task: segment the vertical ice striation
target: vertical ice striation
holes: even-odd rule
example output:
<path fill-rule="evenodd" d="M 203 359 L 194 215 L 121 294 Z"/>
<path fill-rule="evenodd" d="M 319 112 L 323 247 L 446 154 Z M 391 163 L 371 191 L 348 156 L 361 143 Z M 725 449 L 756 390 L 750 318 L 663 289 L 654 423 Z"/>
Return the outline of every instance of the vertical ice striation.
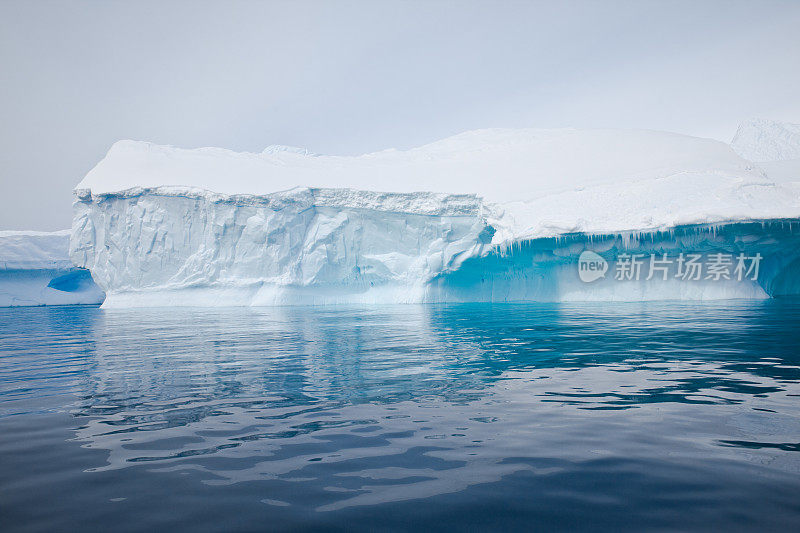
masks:
<path fill-rule="evenodd" d="M 97 283 L 108 292 L 107 305 L 241 305 L 375 301 L 420 301 L 428 281 L 437 274 L 457 267 L 462 259 L 477 254 L 491 241 L 491 230 L 486 224 L 479 199 L 470 195 L 389 194 L 360 191 L 302 188 L 266 196 L 232 197 L 187 190 L 136 190 L 123 194 L 95 196 L 84 194 L 76 201 L 71 256 L 75 263 L 91 270 Z"/>

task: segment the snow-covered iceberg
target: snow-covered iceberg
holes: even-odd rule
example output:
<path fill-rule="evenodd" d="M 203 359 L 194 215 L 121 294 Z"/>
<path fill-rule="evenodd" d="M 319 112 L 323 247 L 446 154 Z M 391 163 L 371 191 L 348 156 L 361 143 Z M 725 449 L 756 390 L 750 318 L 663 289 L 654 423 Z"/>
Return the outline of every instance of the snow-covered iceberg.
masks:
<path fill-rule="evenodd" d="M 106 305 L 262 305 L 298 303 L 702 298 L 761 297 L 793 293 L 798 272 L 800 196 L 792 183 L 776 183 L 762 167 L 739 156 L 725 143 L 664 132 L 627 130 L 491 130 L 468 132 L 408 151 L 389 150 L 355 157 L 317 155 L 304 150 L 273 146 L 258 155 L 211 148 L 188 150 L 120 140 L 77 187 L 70 255 L 76 265 L 90 269 L 97 284 L 108 293 Z M 726 278 L 681 279 L 681 253 L 708 264 L 721 253 L 730 262 Z M 614 276 L 630 255 L 642 262 L 659 255 L 672 269 L 661 277 L 637 280 Z M 604 260 L 609 275 L 589 283 L 581 280 L 578 269 L 582 251 L 591 250 Z M 743 257 L 749 273 L 734 270 Z M 758 271 L 753 278 L 752 263 L 758 257 Z"/>
<path fill-rule="evenodd" d="M 75 267 L 69 257 L 69 230 L 58 232 L 0 231 L 0 307 L 50 305 L 89 304 L 100 304 L 103 300 L 105 294 L 93 282 L 88 270 Z"/>
<path fill-rule="evenodd" d="M 760 119 L 752 119 L 740 125 L 731 143 L 732 148 L 741 156 L 756 162 L 756 166 L 761 169 L 770 179 L 783 184 L 800 196 L 800 124 L 793 124 Z"/>
<path fill-rule="evenodd" d="M 769 161 L 792 160 L 800 159 L 800 124 L 794 124 L 763 119 L 752 119 L 740 125 L 731 143 L 732 147 L 737 154 L 749 160 L 760 162 Z"/>

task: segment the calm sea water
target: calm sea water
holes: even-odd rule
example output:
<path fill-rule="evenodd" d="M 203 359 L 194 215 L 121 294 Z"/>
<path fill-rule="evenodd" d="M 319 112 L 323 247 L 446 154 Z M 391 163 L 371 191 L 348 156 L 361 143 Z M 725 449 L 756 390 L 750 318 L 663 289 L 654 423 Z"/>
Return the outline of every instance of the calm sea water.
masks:
<path fill-rule="evenodd" d="M 753 303 L 397 306 L 368 308 L 190 309 L 110 311 L 84 307 L 0 309 L 0 529 L 4 531 L 246 530 L 325 529 L 348 531 L 381 529 L 656 530 L 798 530 L 800 515 L 800 302 L 775 301 Z"/>

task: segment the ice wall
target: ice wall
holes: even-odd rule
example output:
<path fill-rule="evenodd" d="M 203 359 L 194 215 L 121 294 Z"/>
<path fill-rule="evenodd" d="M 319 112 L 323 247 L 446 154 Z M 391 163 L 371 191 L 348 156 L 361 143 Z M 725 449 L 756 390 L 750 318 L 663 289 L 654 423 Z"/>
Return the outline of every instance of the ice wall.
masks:
<path fill-rule="evenodd" d="M 356 303 L 559 301 L 625 301 L 679 299 L 703 300 L 800 295 L 800 221 L 796 219 L 682 225 L 668 230 L 614 232 L 597 234 L 577 233 L 491 244 L 495 229 L 489 222 L 493 215 L 476 197 L 423 194 L 384 194 L 343 190 L 299 189 L 267 196 L 237 198 L 164 190 L 139 190 L 120 195 L 83 196 L 77 203 L 71 255 L 76 264 L 91 269 L 98 284 L 108 293 L 106 307 L 193 305 L 205 306 Z M 606 275 L 588 282 L 579 277 L 579 258 L 588 249 L 608 263 Z M 621 257 L 639 260 L 636 275 L 617 277 Z M 682 276 L 679 262 L 690 259 L 705 270 Z M 721 254 L 727 263 L 718 276 L 710 270 Z M 661 265 L 652 275 L 648 268 L 654 259 Z M 745 260 L 744 270 L 736 272 L 739 259 Z"/>
<path fill-rule="evenodd" d="M 100 304 L 103 300 L 104 294 L 93 282 L 88 270 L 77 268 L 72 264 L 68 254 L 70 231 L 66 230 L 60 232 L 0 231 L 0 307 L 19 306 L 85 304 Z"/>
<path fill-rule="evenodd" d="M 474 195 L 392 194 L 345 190 L 301 188 L 271 195 L 242 197 L 208 194 L 201 191 L 162 188 L 157 190 L 138 189 L 122 194 L 93 195 L 86 191 L 76 201 L 71 254 L 74 263 L 91 270 L 98 285 L 108 293 L 106 306 L 189 305 L 269 305 L 286 303 L 391 302 L 422 301 L 429 279 L 457 267 L 463 259 L 481 253 L 492 239 L 492 230 L 486 223 L 481 202 Z"/>
<path fill-rule="evenodd" d="M 430 285 L 428 301 L 499 302 L 522 301 L 615 301 L 753 299 L 800 294 L 800 220 L 772 220 L 678 226 L 667 231 L 631 232 L 591 235 L 580 233 L 521 241 L 509 247 L 498 247 L 483 256 L 464 261 L 458 271 L 440 274 Z M 604 269 L 595 276 L 580 277 L 582 254 L 588 250 Z"/>

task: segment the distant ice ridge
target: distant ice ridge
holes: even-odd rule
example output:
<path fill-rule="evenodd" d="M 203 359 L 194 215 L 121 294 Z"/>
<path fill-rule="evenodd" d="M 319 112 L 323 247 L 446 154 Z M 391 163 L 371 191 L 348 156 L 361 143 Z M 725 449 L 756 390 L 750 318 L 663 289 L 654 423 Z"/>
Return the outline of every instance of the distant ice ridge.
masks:
<path fill-rule="evenodd" d="M 91 270 L 97 283 L 109 294 L 105 305 L 268 305 L 293 303 L 630 299 L 761 297 L 792 292 L 793 283 L 780 280 L 795 269 L 794 221 L 800 219 L 799 189 L 791 182 L 777 183 L 764 168 L 740 157 L 725 143 L 663 132 L 615 130 L 490 130 L 472 131 L 408 151 L 389 150 L 355 157 L 315 155 L 296 148 L 272 147 L 257 155 L 210 148 L 187 150 L 130 141 L 119 141 L 77 187 L 71 247 L 72 261 Z M 611 262 L 628 246 L 645 251 L 689 252 L 692 245 L 705 253 L 740 252 L 758 247 L 772 258 L 757 283 L 707 287 L 666 284 L 657 289 L 579 284 L 572 262 L 580 248 L 596 242 L 617 243 L 602 251 Z M 676 227 L 700 236 L 671 242 Z M 634 244 L 647 235 L 661 235 L 658 246 Z M 545 244 L 551 255 L 525 255 Z M 764 220 L 763 232 L 740 223 Z M 790 225 L 788 234 L 769 221 Z M 729 240 L 718 240 L 716 230 L 722 230 Z"/>
<path fill-rule="evenodd" d="M 0 307 L 50 305 L 87 304 L 100 304 L 103 300 L 104 294 L 92 281 L 89 271 L 75 267 L 68 256 L 70 230 L 55 232 L 13 231 L 0 231 Z"/>
<path fill-rule="evenodd" d="M 732 146 L 737 153 L 746 158 L 757 161 L 756 165 L 772 180 L 785 185 L 800 195 L 800 125 L 771 121 L 763 119 L 754 119 L 741 124 L 732 142 Z"/>
<path fill-rule="evenodd" d="M 731 143 L 734 150 L 744 158 L 757 162 L 770 161 L 779 161 L 800 159 L 800 124 L 794 124 L 763 119 L 752 119 L 741 124 L 738 129 Z"/>

